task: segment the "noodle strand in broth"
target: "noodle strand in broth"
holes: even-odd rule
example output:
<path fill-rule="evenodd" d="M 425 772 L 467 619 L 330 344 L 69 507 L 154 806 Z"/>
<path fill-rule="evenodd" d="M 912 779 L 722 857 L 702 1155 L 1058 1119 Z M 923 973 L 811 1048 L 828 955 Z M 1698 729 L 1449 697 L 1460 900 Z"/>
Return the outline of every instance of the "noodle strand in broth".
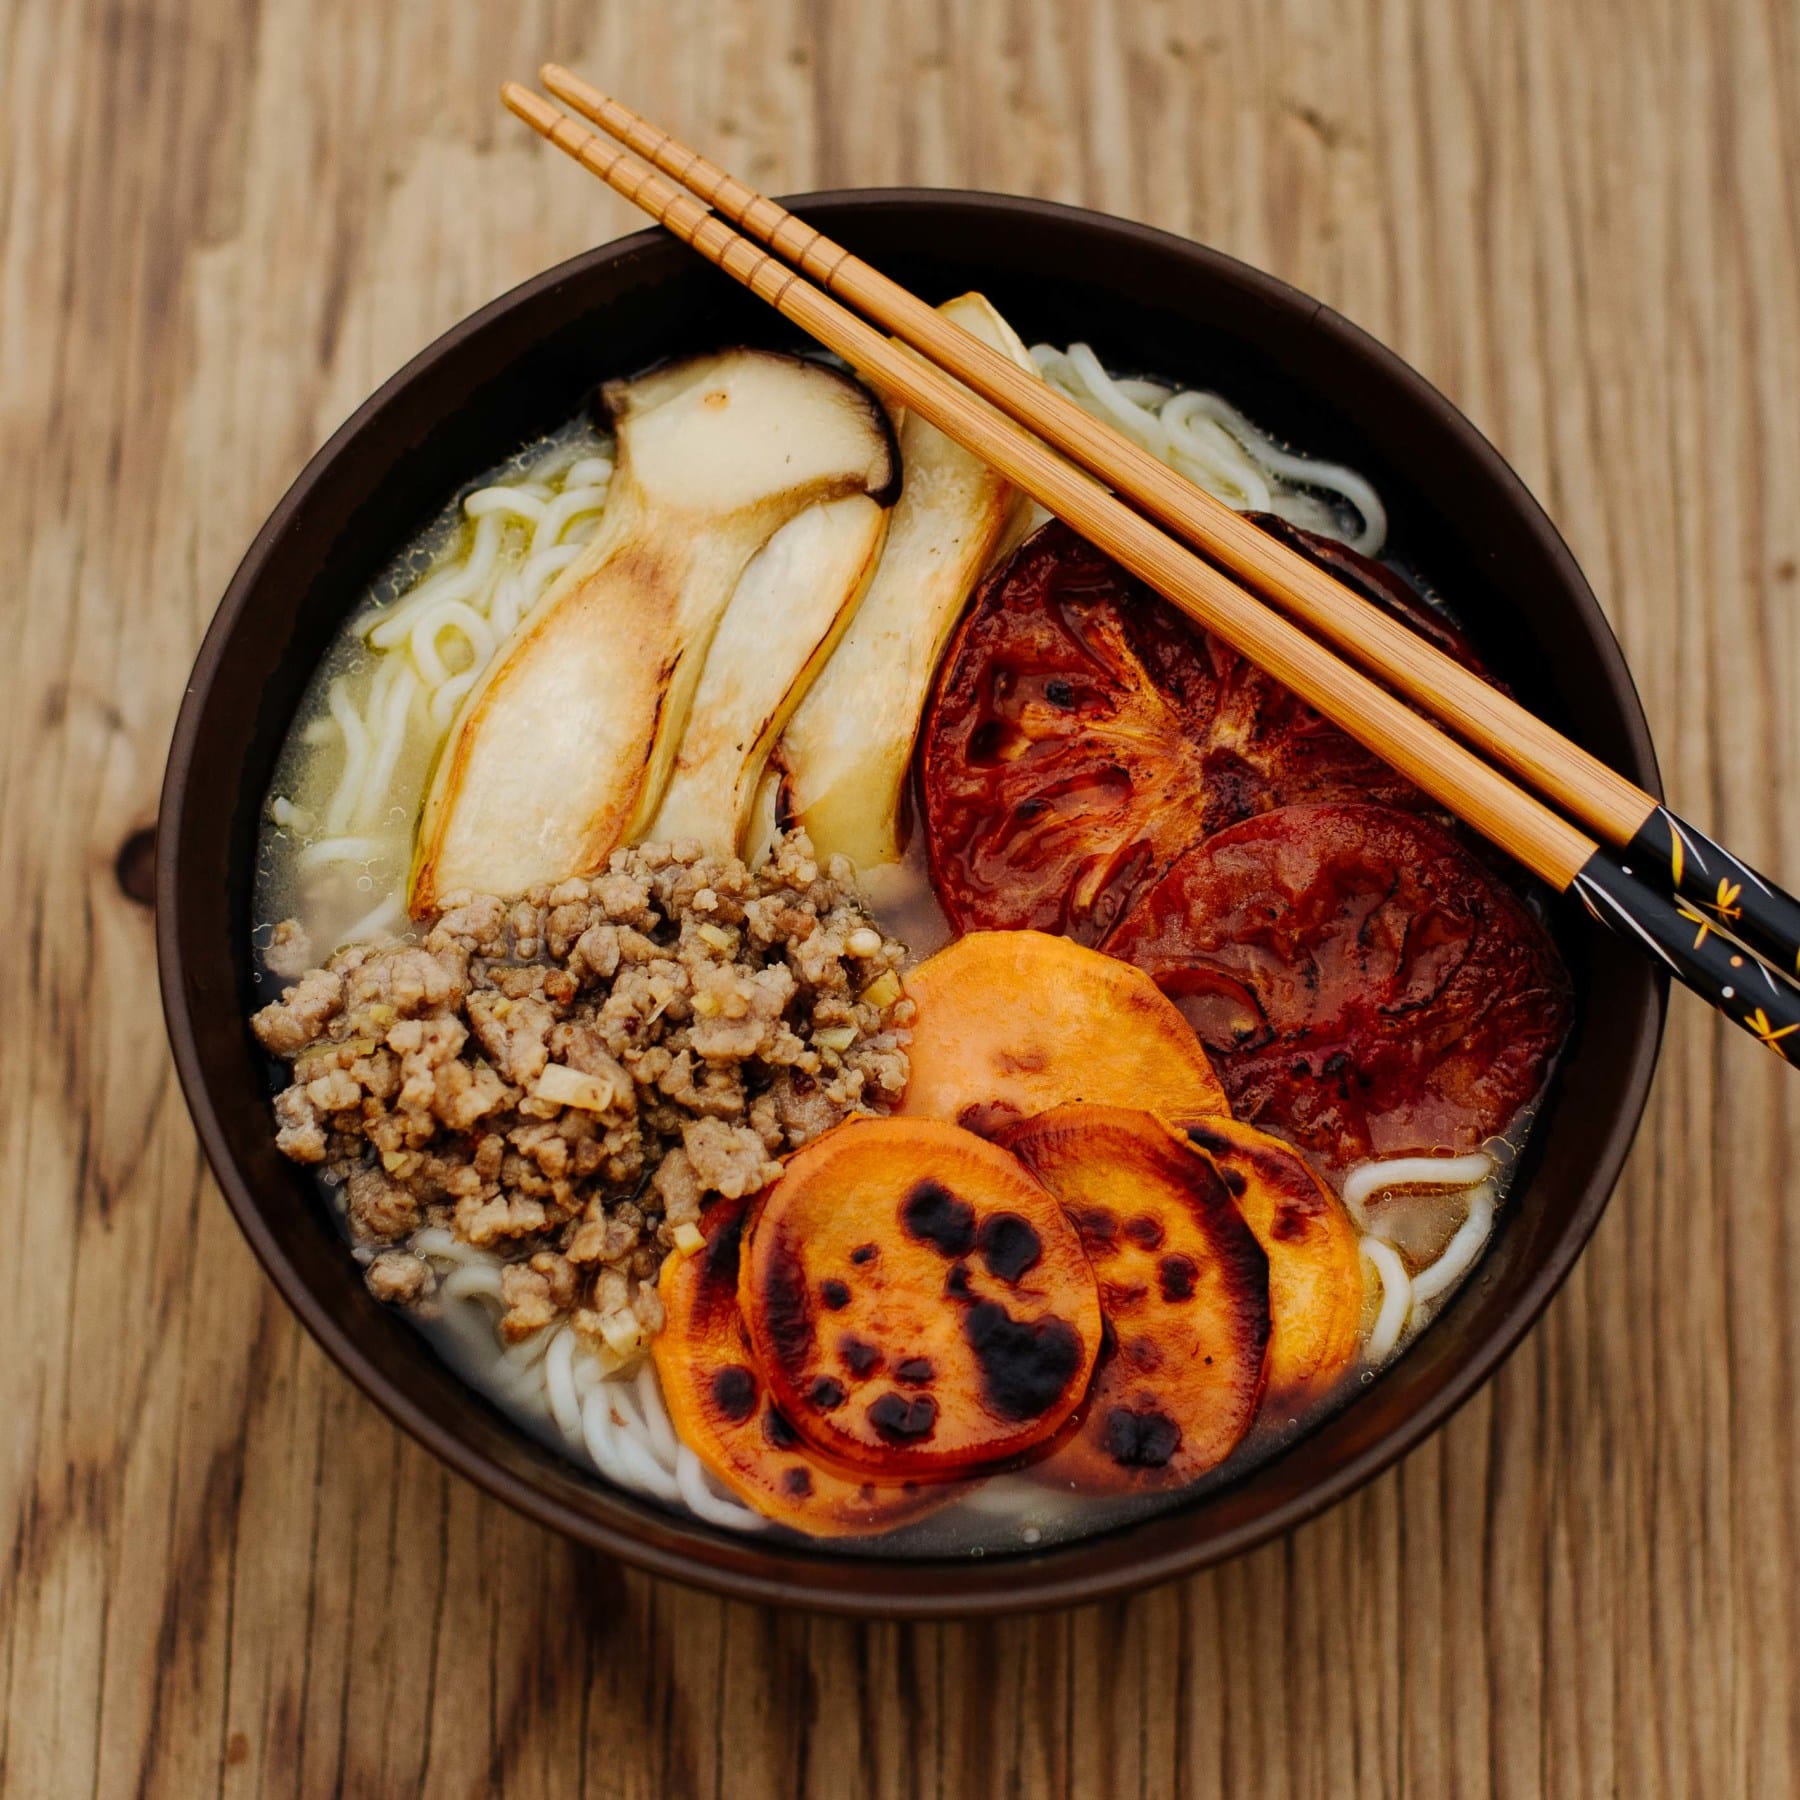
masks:
<path fill-rule="evenodd" d="M 1144 380 L 1123 380 L 1110 376 L 1088 344 L 1074 343 L 1063 352 L 1043 343 L 1031 349 L 1044 379 L 1079 405 L 1109 422 L 1142 447 L 1236 510 L 1269 512 L 1307 530 L 1337 538 L 1365 556 L 1379 556 L 1387 535 L 1386 511 L 1372 485 L 1356 471 L 1339 464 L 1307 458 L 1284 449 L 1221 396 L 1209 391 L 1175 390 Z M 1332 499 L 1345 503 L 1356 516 L 1351 529 Z"/>

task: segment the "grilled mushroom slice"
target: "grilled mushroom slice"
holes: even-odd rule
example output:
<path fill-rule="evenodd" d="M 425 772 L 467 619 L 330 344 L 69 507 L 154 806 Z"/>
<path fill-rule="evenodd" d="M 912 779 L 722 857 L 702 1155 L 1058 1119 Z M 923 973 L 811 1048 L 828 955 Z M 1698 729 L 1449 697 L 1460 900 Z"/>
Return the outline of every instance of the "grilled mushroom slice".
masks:
<path fill-rule="evenodd" d="M 732 350 L 682 362 L 604 390 L 618 433 L 617 467 L 605 517 L 595 539 L 506 642 L 460 708 L 432 779 L 416 848 L 410 905 L 421 916 L 459 887 L 509 894 L 590 870 L 647 824 L 657 811 L 714 631 L 750 559 L 788 519 L 817 502 L 859 493 L 886 501 L 898 482 L 897 454 L 887 417 L 873 395 L 852 379 L 819 364 L 761 351 Z"/>
<path fill-rule="evenodd" d="M 805 825 L 819 854 L 845 853 L 863 870 L 899 860 L 902 789 L 926 696 L 946 641 L 974 585 L 1023 513 L 1025 499 L 983 462 L 915 415 L 907 416 L 899 432 L 905 480 L 872 584 L 835 653 L 802 702 L 782 739 L 783 821 Z M 1034 373 L 1036 364 L 1010 326 L 981 295 L 970 293 L 948 302 L 939 311 Z"/>
<path fill-rule="evenodd" d="M 647 835 L 656 841 L 698 840 L 712 851 L 736 853 L 749 833 L 758 784 L 777 738 L 849 625 L 877 564 L 890 515 L 866 495 L 853 495 L 806 509 L 782 527 L 746 568 L 713 638 L 667 789 Z"/>

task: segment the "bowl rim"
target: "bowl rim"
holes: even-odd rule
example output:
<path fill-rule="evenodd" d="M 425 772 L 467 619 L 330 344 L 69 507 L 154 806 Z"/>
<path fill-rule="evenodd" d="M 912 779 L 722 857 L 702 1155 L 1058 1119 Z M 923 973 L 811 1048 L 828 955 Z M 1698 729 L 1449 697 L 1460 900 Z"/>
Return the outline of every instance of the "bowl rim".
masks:
<path fill-rule="evenodd" d="M 224 657 L 275 550 L 321 480 L 376 417 L 492 321 L 595 269 L 671 241 L 652 226 L 590 248 L 530 277 L 451 325 L 378 386 L 314 452 L 250 542 L 202 638 L 174 726 L 160 799 L 154 923 L 162 1005 L 178 1078 L 204 1153 L 241 1232 L 281 1296 L 338 1367 L 394 1422 L 460 1475 L 539 1524 L 645 1571 L 739 1599 L 838 1614 L 899 1619 L 974 1618 L 1093 1603 L 1209 1567 L 1281 1536 L 1332 1507 L 1407 1455 L 1463 1406 L 1522 1341 L 1577 1262 L 1612 1194 L 1643 1115 L 1662 1037 L 1668 990 L 1666 974 L 1652 977 L 1649 1013 L 1633 1035 L 1617 1108 L 1593 1154 L 1593 1172 L 1562 1228 L 1556 1253 L 1531 1270 L 1493 1326 L 1410 1414 L 1293 1495 L 1204 1537 L 1131 1559 L 1085 1568 L 1078 1552 L 1120 1535 L 1107 1532 L 989 1561 L 826 1556 L 741 1538 L 734 1554 L 694 1559 L 692 1533 L 657 1533 L 596 1519 L 497 1462 L 430 1414 L 374 1361 L 305 1282 L 278 1242 L 234 1153 L 209 1087 L 187 992 L 177 913 L 176 859 L 167 847 L 180 840 L 201 718 Z M 1555 525 L 1504 457 L 1450 400 L 1402 358 L 1324 302 L 1222 251 L 1140 222 L 1064 203 L 980 190 L 906 186 L 811 191 L 783 199 L 796 212 L 842 218 L 927 208 L 1070 224 L 1181 261 L 1297 317 L 1297 328 L 1324 332 L 1429 413 L 1478 464 L 1584 617 L 1591 646 L 1622 709 L 1625 735 L 1645 786 L 1661 796 L 1655 753 L 1636 687 L 1610 624 Z M 700 1526 L 703 1541 L 720 1546 L 724 1536 Z M 859 1580 L 882 1569 L 890 1580 Z"/>

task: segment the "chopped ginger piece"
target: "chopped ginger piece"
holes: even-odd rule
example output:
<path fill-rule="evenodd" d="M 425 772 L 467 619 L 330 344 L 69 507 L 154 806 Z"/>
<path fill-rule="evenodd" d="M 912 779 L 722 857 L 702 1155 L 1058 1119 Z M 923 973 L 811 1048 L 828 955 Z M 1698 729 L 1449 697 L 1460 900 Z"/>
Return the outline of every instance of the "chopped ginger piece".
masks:
<path fill-rule="evenodd" d="M 605 1113 L 619 1103 L 621 1098 L 614 1081 L 598 1077 L 562 1064 L 550 1063 L 542 1071 L 531 1090 L 534 1097 L 553 1104 L 596 1113 Z"/>
<path fill-rule="evenodd" d="M 900 979 L 894 970 L 889 969 L 866 987 L 860 996 L 861 1002 L 881 1008 L 885 1008 L 893 1004 L 902 994 Z"/>

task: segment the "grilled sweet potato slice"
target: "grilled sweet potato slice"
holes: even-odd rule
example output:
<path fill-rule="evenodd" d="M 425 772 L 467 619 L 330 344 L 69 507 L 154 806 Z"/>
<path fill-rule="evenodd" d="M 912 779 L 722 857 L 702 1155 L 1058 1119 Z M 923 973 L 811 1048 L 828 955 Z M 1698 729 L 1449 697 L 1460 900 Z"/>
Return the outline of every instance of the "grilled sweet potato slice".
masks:
<path fill-rule="evenodd" d="M 1225 1459 L 1249 1430 L 1262 1394 L 1271 1327 L 1268 1261 L 1215 1165 L 1169 1125 L 1149 1114 L 1120 1108 L 1070 1104 L 1008 1130 L 1003 1141 L 1061 1201 L 1075 1223 L 1099 1284 L 1109 1337 L 1078 1425 L 1033 1471 L 1046 1479 L 1102 1494 L 1159 1491 L 1186 1485 Z"/>
<path fill-rule="evenodd" d="M 1285 1137 L 1334 1170 L 1378 1156 L 1468 1150 L 1501 1131 L 1541 1087 L 1571 1014 L 1568 978 L 1547 933 L 1517 896 L 1435 822 L 1385 807 L 1336 803 L 1285 807 L 1215 834 L 1180 860 L 1106 941 L 1109 951 L 1142 967 L 1177 1004 L 1212 1053 L 1234 1116 Z"/>
<path fill-rule="evenodd" d="M 717 1200 L 702 1217 L 705 1245 L 690 1257 L 670 1256 L 658 1286 L 668 1319 L 653 1343 L 653 1355 L 675 1431 L 722 1482 L 769 1519 L 814 1537 L 877 1533 L 915 1519 L 955 1496 L 955 1485 L 884 1482 L 836 1469 L 814 1453 L 772 1402 L 744 1327 L 737 1297 L 741 1238 L 755 1199 Z"/>
<path fill-rule="evenodd" d="M 1017 1456 L 1051 1437 L 1078 1404 L 1088 1384 L 1101 1339 L 1100 1297 L 1075 1230 L 1054 1198 L 1008 1153 L 959 1128 L 930 1119 L 848 1121 L 795 1153 L 750 1223 L 742 1263 L 739 1302 L 776 1406 L 815 1446 L 838 1462 L 888 1478 L 969 1471 Z"/>
<path fill-rule="evenodd" d="M 1069 940 L 1035 931 L 971 933 L 928 959 L 905 977 L 905 990 L 917 1007 L 911 1049 L 911 1077 L 900 1108 L 902 1115 L 947 1119 L 985 1135 L 1026 1116 L 1072 1101 L 1135 1106 L 1174 1118 L 1227 1112 L 1224 1094 L 1204 1050 L 1179 1012 L 1139 970 Z"/>
<path fill-rule="evenodd" d="M 1297 1408 L 1323 1395 L 1357 1357 L 1364 1282 L 1358 1235 L 1343 1205 L 1289 1145 L 1230 1118 L 1179 1121 L 1190 1142 L 1215 1166 L 1268 1259 L 1272 1329 L 1267 1380 L 1267 1403 Z"/>

